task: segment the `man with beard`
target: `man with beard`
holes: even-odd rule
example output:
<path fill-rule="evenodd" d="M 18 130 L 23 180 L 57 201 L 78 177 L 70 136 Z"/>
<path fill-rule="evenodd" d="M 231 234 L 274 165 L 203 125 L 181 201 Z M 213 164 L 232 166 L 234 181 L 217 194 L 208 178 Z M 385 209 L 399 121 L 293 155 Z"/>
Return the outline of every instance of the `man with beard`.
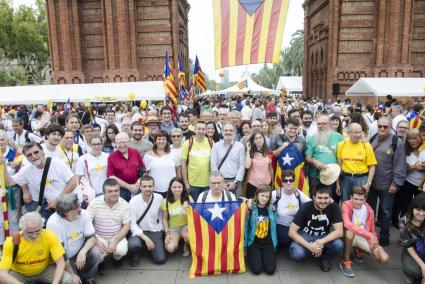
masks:
<path fill-rule="evenodd" d="M 319 182 L 320 171 L 326 169 L 326 164 L 337 163 L 336 151 L 338 142 L 345 140 L 341 134 L 330 130 L 330 121 L 328 115 L 323 115 L 318 118 L 317 125 L 318 129 L 316 134 L 311 137 L 307 140 L 306 161 L 309 165 L 308 177 L 309 179 L 310 193 L 313 194 L 315 189 Z"/>
<path fill-rule="evenodd" d="M 95 230 L 90 216 L 85 210 L 81 210 L 78 199 L 77 194 L 64 194 L 57 199 L 57 211 L 51 217 L 47 223 L 46 228 L 56 233 L 64 247 L 67 258 L 65 268 L 66 271 L 71 274 L 74 283 L 78 283 L 82 281 L 85 283 L 94 283 L 94 277 L 96 276 L 98 265 L 101 261 L 101 252 L 96 246 Z"/>
<path fill-rule="evenodd" d="M 289 144 L 294 143 L 300 152 L 304 153 L 305 149 L 305 139 L 299 136 L 298 135 L 299 125 L 299 121 L 294 118 L 288 118 L 285 128 L 285 133 L 283 134 L 274 135 L 270 143 L 270 149 L 272 150 L 274 157 L 278 157 L 279 155 Z"/>
<path fill-rule="evenodd" d="M 311 137 L 316 134 L 317 130 L 317 128 L 316 124 L 313 120 L 313 114 L 311 111 L 305 110 L 307 111 L 303 111 L 301 115 L 302 125 L 303 125 L 302 129 L 304 129 L 306 133 L 306 137 L 305 138 L 307 139 Z"/>
<path fill-rule="evenodd" d="M 271 112 L 267 114 L 267 122 L 269 123 L 270 129 L 271 134 L 277 136 L 281 134 L 282 134 L 282 128 L 278 123 L 278 116 L 276 112 Z"/>
<path fill-rule="evenodd" d="M 185 113 L 181 113 L 179 117 L 178 123 L 179 127 L 182 131 L 183 137 L 183 142 L 190 139 L 195 133 L 188 128 L 189 126 L 189 118 L 187 114 Z"/>
<path fill-rule="evenodd" d="M 330 260 L 334 259 L 340 255 L 345 245 L 341 239 L 343 235 L 343 225 L 340 207 L 335 202 L 331 202 L 330 191 L 328 187 L 322 185 L 317 187 L 313 197 L 313 201 L 307 202 L 302 205 L 298 211 L 289 229 L 289 237 L 293 240 L 289 249 L 290 257 L 296 261 L 301 262 L 307 259 L 309 255 L 320 259 L 320 267 L 323 272 L 329 272 L 331 268 L 331 264 Z"/>
<path fill-rule="evenodd" d="M 144 127 L 142 123 L 138 121 L 136 121 L 131 124 L 132 137 L 130 141 L 129 146 L 135 148 L 139 151 L 141 155 L 144 155 L 145 153 L 153 148 L 153 144 L 149 141 L 147 139 L 143 139 L 144 133 Z"/>

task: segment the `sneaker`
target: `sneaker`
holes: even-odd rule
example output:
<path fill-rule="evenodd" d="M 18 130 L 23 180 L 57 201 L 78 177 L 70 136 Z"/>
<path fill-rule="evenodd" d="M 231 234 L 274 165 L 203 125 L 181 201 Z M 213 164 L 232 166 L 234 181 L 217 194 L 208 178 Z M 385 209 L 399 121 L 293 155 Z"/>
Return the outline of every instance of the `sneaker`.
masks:
<path fill-rule="evenodd" d="M 383 247 L 387 247 L 389 244 L 389 239 L 385 238 L 380 238 L 379 241 L 379 245 Z"/>
<path fill-rule="evenodd" d="M 352 262 L 350 261 L 341 261 L 339 265 L 342 272 L 345 276 L 350 277 L 354 277 L 355 275 L 352 269 Z"/>
<path fill-rule="evenodd" d="M 140 257 L 139 254 L 135 253 L 130 256 L 130 260 L 129 261 L 131 266 L 134 267 L 139 266 L 140 261 Z"/>
<path fill-rule="evenodd" d="M 116 260 L 114 258 L 113 262 L 113 266 L 116 268 L 121 268 L 123 264 L 123 263 L 122 259 Z"/>
<path fill-rule="evenodd" d="M 320 267 L 323 272 L 329 272 L 331 269 L 331 264 L 329 260 L 324 258 L 321 258 L 320 261 Z"/>
<path fill-rule="evenodd" d="M 353 257 L 356 262 L 360 263 L 364 262 L 364 258 L 362 250 L 358 248 L 354 248 L 354 255 Z"/>

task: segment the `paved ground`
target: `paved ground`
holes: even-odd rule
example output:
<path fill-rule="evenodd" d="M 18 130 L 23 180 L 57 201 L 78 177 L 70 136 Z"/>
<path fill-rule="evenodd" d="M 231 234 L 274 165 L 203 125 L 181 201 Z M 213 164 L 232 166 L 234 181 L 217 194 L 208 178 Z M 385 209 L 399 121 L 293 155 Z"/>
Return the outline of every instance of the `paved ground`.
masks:
<path fill-rule="evenodd" d="M 291 284 L 306 283 L 322 284 L 334 283 L 342 284 L 346 283 L 377 284 L 391 283 L 398 284 L 405 283 L 401 269 L 400 262 L 400 256 L 401 250 L 398 244 L 399 235 L 397 230 L 392 230 L 391 246 L 385 248 L 391 257 L 390 264 L 383 266 L 372 262 L 370 258 L 366 257 L 365 262 L 360 264 L 352 263 L 356 278 L 347 278 L 341 273 L 336 260 L 333 264 L 332 270 L 328 273 L 323 273 L 320 269 L 317 261 L 311 260 L 304 263 L 296 263 L 289 258 L 287 249 L 278 252 L 277 271 L 273 276 L 262 275 L 256 276 L 248 271 L 242 274 L 235 274 L 201 277 L 194 280 L 188 277 L 188 271 L 191 262 L 191 258 L 182 258 L 180 252 L 170 256 L 164 265 L 156 265 L 146 256 L 142 257 L 141 262 L 139 267 L 131 267 L 126 260 L 123 267 L 119 269 L 114 269 L 111 263 L 106 263 L 106 269 L 99 274 L 97 278 L 97 282 L 103 284 L 112 283 L 110 284 L 127 283 L 162 284 L 199 283 L 230 283 L 228 284 L 239 283 L 247 284 L 254 283 L 265 283 L 269 284 L 280 283 Z"/>

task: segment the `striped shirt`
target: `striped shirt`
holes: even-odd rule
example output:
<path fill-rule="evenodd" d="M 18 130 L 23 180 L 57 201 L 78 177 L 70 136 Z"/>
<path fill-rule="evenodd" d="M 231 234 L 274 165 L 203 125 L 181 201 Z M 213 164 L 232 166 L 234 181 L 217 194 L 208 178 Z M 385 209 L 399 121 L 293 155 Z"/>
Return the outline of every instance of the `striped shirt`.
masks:
<path fill-rule="evenodd" d="M 120 197 L 117 203 L 111 208 L 107 205 L 104 199 L 104 195 L 100 195 L 91 201 L 86 211 L 88 212 L 93 222 L 96 234 L 103 238 L 108 239 L 112 238 L 121 230 L 122 226 L 131 222 L 130 208 L 128 203 Z"/>

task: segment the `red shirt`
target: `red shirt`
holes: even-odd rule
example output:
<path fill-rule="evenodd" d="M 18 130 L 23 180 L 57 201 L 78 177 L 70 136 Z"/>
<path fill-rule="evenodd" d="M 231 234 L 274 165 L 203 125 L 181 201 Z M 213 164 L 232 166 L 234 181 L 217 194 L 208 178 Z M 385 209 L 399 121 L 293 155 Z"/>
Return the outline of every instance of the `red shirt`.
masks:
<path fill-rule="evenodd" d="M 122 153 L 117 150 L 110 154 L 108 158 L 107 173 L 107 177 L 115 176 L 127 183 L 132 184 L 136 184 L 138 177 L 138 170 L 140 167 L 145 168 L 142 158 L 138 150 L 134 148 L 128 147 L 128 159 L 124 157 Z"/>

